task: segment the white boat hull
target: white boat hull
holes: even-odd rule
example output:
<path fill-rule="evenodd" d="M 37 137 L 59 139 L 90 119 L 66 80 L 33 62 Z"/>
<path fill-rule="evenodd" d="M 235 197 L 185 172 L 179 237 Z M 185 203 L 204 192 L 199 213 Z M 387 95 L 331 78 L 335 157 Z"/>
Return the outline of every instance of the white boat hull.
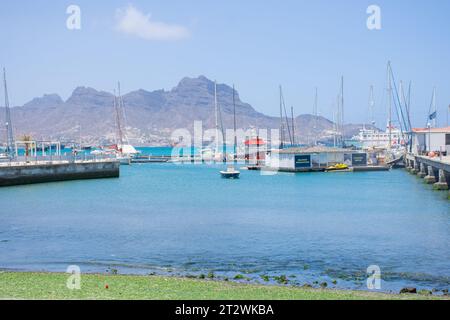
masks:
<path fill-rule="evenodd" d="M 231 172 L 225 171 L 221 171 L 220 173 L 222 177 L 222 178 L 229 179 L 239 179 L 240 177 L 240 173 L 239 171 Z"/>

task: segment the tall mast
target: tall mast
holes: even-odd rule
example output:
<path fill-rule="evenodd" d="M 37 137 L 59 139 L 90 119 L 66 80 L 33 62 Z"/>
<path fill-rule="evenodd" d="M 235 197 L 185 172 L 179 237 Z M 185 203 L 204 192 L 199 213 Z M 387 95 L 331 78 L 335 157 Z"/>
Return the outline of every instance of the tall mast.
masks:
<path fill-rule="evenodd" d="M 235 93 L 235 87 L 233 83 L 233 111 L 234 129 L 234 159 L 235 163 L 237 160 L 237 144 L 236 127 L 236 110 Z"/>
<path fill-rule="evenodd" d="M 370 87 L 369 105 L 369 109 L 370 121 L 373 127 L 376 123 L 374 117 L 374 109 L 375 105 L 374 96 L 374 87 L 372 84 Z"/>
<path fill-rule="evenodd" d="M 216 156 L 219 152 L 219 126 L 218 109 L 217 90 L 217 83 L 215 80 L 214 85 L 214 97 L 215 115 L 215 120 L 216 138 L 216 152 L 215 150 Z"/>
<path fill-rule="evenodd" d="M 119 108 L 118 99 L 115 92 L 114 93 L 114 107 L 116 115 L 117 136 L 117 144 L 121 146 L 119 147 L 122 148 L 123 146 L 123 137 L 121 124 Z"/>
<path fill-rule="evenodd" d="M 434 87 L 433 90 L 433 109 L 432 109 L 435 114 L 432 124 L 435 129 L 437 125 L 437 112 L 436 95 L 436 87 Z"/>
<path fill-rule="evenodd" d="M 337 130 L 336 125 L 335 112 L 332 113 L 333 129 L 333 142 L 334 142 L 333 146 L 336 147 L 336 134 Z"/>
<path fill-rule="evenodd" d="M 404 91 L 403 82 L 401 79 L 399 82 L 399 90 L 400 107 L 404 106 L 405 102 L 406 102 L 405 99 Z"/>
<path fill-rule="evenodd" d="M 412 83 L 410 80 L 408 88 L 408 92 L 407 97 L 404 97 L 406 109 L 407 114 L 408 128 L 409 133 L 411 130 L 411 119 L 410 112 L 411 94 L 411 89 Z"/>
<path fill-rule="evenodd" d="M 294 108 L 295 107 L 291 106 L 291 113 L 292 129 L 292 138 L 293 146 L 295 146 L 295 130 L 294 113 Z"/>
<path fill-rule="evenodd" d="M 387 79 L 388 83 L 388 120 L 389 140 L 389 146 L 388 144 L 389 151 L 392 147 L 392 87 L 391 74 L 390 72 L 391 64 L 389 60 L 387 69 L 388 77 Z"/>
<path fill-rule="evenodd" d="M 128 138 L 126 132 L 126 116 L 124 103 L 123 98 L 121 94 L 121 85 L 119 81 L 118 83 L 118 107 L 120 114 L 121 119 L 123 120 L 122 129 L 121 128 L 122 133 L 122 137 L 121 139 L 128 144 L 129 144 Z"/>
<path fill-rule="evenodd" d="M 337 145 L 341 145 L 342 137 L 342 130 L 341 121 L 342 117 L 341 116 L 340 99 L 340 95 L 339 94 L 336 98 L 336 105 L 337 107 L 335 124 L 336 126 L 336 143 Z"/>
<path fill-rule="evenodd" d="M 341 137 L 342 141 L 342 146 L 344 146 L 345 129 L 344 124 L 344 85 L 344 76 L 342 76 L 341 79 L 341 89 L 340 93 L 341 111 L 341 123 L 342 131 L 341 129 L 342 135 Z"/>
<path fill-rule="evenodd" d="M 316 86 L 315 91 L 315 96 L 313 112 L 314 116 L 314 133 L 313 131 L 314 137 L 314 145 L 317 145 L 317 126 L 318 108 L 318 89 Z"/>
<path fill-rule="evenodd" d="M 282 98 L 282 102 L 284 113 L 284 117 L 285 117 L 287 132 L 288 130 L 289 140 L 292 147 L 293 144 L 293 140 L 291 135 L 291 131 L 289 122 L 289 118 L 287 113 L 286 108 L 284 97 L 283 95 Z"/>
<path fill-rule="evenodd" d="M 80 121 L 78 125 L 79 133 L 79 148 L 81 152 L 82 149 L 82 144 L 81 129 L 81 124 Z"/>
<path fill-rule="evenodd" d="M 283 149 L 284 147 L 284 133 L 283 116 L 283 110 L 282 93 L 282 87 L 280 84 L 279 88 L 280 96 L 280 149 Z"/>
<path fill-rule="evenodd" d="M 14 153 L 14 141 L 13 130 L 11 120 L 11 118 L 9 100 L 7 85 L 6 76 L 6 71 L 4 67 L 3 69 L 4 93 L 5 97 L 5 115 L 6 137 L 6 142 L 7 152 L 11 157 Z"/>

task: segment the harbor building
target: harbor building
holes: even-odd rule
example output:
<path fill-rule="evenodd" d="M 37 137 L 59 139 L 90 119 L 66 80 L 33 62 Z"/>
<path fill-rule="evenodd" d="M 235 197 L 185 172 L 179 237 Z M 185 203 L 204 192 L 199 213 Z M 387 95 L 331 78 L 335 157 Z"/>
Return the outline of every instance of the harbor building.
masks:
<path fill-rule="evenodd" d="M 442 153 L 445 155 L 450 155 L 450 127 L 445 127 L 443 128 L 416 128 L 412 129 L 412 153 L 418 155 L 424 155 L 430 152 Z"/>
<path fill-rule="evenodd" d="M 345 164 L 353 168 L 367 168 L 369 163 L 377 159 L 370 159 L 370 155 L 368 153 L 357 150 L 316 146 L 315 147 L 299 148 L 293 148 L 277 150 L 273 150 L 267 153 L 266 158 L 266 166 L 268 169 L 291 172 L 325 171 L 328 167 L 340 164 Z"/>

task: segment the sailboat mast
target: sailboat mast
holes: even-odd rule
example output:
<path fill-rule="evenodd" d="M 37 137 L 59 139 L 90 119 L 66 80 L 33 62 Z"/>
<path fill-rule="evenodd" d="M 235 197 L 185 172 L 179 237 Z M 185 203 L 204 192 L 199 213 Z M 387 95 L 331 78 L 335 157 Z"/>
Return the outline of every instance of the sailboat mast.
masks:
<path fill-rule="evenodd" d="M 80 121 L 78 125 L 79 133 L 79 149 L 81 152 L 82 148 L 82 144 L 81 129 L 81 124 Z"/>
<path fill-rule="evenodd" d="M 336 122 L 335 120 L 336 126 L 336 144 L 339 145 L 341 144 L 342 136 L 341 117 L 340 97 L 339 94 L 338 96 L 337 94 L 336 101 L 337 110 L 336 113 Z"/>
<path fill-rule="evenodd" d="M 313 111 L 314 117 L 314 133 L 313 131 L 314 137 L 314 145 L 317 145 L 317 126 L 318 108 L 318 89 L 316 86 L 315 91 L 314 109 Z"/>
<path fill-rule="evenodd" d="M 344 140 L 345 134 L 344 119 L 344 76 L 342 76 L 341 79 L 341 90 L 340 94 L 341 110 L 341 124 L 342 128 L 341 132 L 342 136 L 341 137 L 342 141 L 342 146 L 346 145 L 345 144 Z"/>
<path fill-rule="evenodd" d="M 214 85 L 214 98 L 215 114 L 215 118 L 216 140 L 216 152 L 215 150 L 216 156 L 219 152 L 219 126 L 218 109 L 217 90 L 217 83 L 215 80 Z"/>
<path fill-rule="evenodd" d="M 390 68 L 391 68 L 390 62 L 389 60 L 387 69 L 388 77 L 387 81 L 388 81 L 388 121 L 389 139 L 389 143 L 388 145 L 389 151 L 392 147 L 392 85 Z"/>
<path fill-rule="evenodd" d="M 121 124 L 120 116 L 117 98 L 115 91 L 114 93 L 114 107 L 116 115 L 117 136 L 118 142 L 117 140 L 118 147 L 119 149 L 119 144 L 121 149 L 123 146 L 123 140 Z"/>
<path fill-rule="evenodd" d="M 11 157 L 14 153 L 14 139 L 11 118 L 9 100 L 7 85 L 6 76 L 6 71 L 4 67 L 3 69 L 3 80 L 4 84 L 5 106 L 5 115 L 6 137 L 6 142 L 7 152 Z"/>
<path fill-rule="evenodd" d="M 333 130 L 334 134 L 333 135 L 334 147 L 336 147 L 336 139 L 337 131 L 336 118 L 337 118 L 334 112 L 333 112 L 332 116 L 333 126 Z"/>
<path fill-rule="evenodd" d="M 126 133 L 126 116 L 124 103 L 123 98 L 121 94 L 121 85 L 119 81 L 118 83 L 118 111 L 119 109 L 121 119 L 123 119 L 123 122 L 121 132 L 122 136 L 121 140 L 125 142 L 127 144 L 129 144 L 128 137 Z"/>
<path fill-rule="evenodd" d="M 295 107 L 291 106 L 291 115 L 292 131 L 292 138 L 293 146 L 295 146 L 295 130 L 294 113 L 294 108 Z"/>
<path fill-rule="evenodd" d="M 408 129 L 407 131 L 411 132 L 411 124 L 410 107 L 411 87 L 412 83 L 411 82 L 410 80 L 408 88 L 408 93 L 406 97 L 405 95 L 403 99 L 405 102 L 405 107 L 407 115 Z"/>
<path fill-rule="evenodd" d="M 283 115 L 283 111 L 282 92 L 282 87 L 280 84 L 279 88 L 280 98 L 280 149 L 283 149 L 284 147 L 284 134 Z"/>
<path fill-rule="evenodd" d="M 434 87 L 433 90 L 433 112 L 435 115 L 433 119 L 433 123 L 432 123 L 434 128 L 436 128 L 437 122 L 437 112 L 436 95 L 436 87 Z"/>
<path fill-rule="evenodd" d="M 370 89 L 369 103 L 369 107 L 370 123 L 373 125 L 371 126 L 375 126 L 376 123 L 374 117 L 374 109 L 375 105 L 374 96 L 374 86 L 372 85 L 371 84 Z"/>
<path fill-rule="evenodd" d="M 237 159 L 237 144 L 236 127 L 236 110 L 235 93 L 235 87 L 233 83 L 233 113 L 234 131 L 234 160 L 236 163 Z"/>

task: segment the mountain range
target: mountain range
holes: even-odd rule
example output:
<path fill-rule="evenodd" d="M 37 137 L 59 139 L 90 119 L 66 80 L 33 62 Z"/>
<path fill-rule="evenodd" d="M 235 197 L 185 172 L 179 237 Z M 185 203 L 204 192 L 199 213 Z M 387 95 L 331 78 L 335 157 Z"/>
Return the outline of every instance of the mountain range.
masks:
<path fill-rule="evenodd" d="M 26 134 L 38 140 L 84 141 L 91 144 L 113 142 L 116 135 L 116 119 L 113 105 L 114 94 L 86 87 L 77 87 L 65 102 L 58 94 L 46 94 L 23 105 L 11 108 L 11 117 L 16 137 Z M 184 78 L 170 91 L 161 90 L 147 91 L 142 89 L 128 93 L 123 96 L 127 136 L 134 145 L 165 145 L 170 143 L 170 136 L 175 129 L 186 128 L 192 132 L 194 121 L 202 121 L 204 129 L 211 129 L 215 127 L 214 91 L 214 82 L 203 76 L 195 78 Z M 294 121 L 296 141 L 303 143 L 311 142 L 316 137 L 323 142 L 332 139 L 334 123 L 326 118 L 307 114 L 296 117 Z M 280 118 L 265 115 L 257 111 L 250 105 L 242 101 L 237 90 L 235 96 L 237 127 L 242 129 L 255 128 L 280 128 Z M 233 88 L 225 84 L 217 84 L 217 97 L 221 112 L 222 123 L 225 128 L 233 128 Z M 345 126 L 345 136 L 355 135 L 363 125 L 349 124 Z M 4 108 L 0 108 L 0 121 L 4 124 Z"/>

